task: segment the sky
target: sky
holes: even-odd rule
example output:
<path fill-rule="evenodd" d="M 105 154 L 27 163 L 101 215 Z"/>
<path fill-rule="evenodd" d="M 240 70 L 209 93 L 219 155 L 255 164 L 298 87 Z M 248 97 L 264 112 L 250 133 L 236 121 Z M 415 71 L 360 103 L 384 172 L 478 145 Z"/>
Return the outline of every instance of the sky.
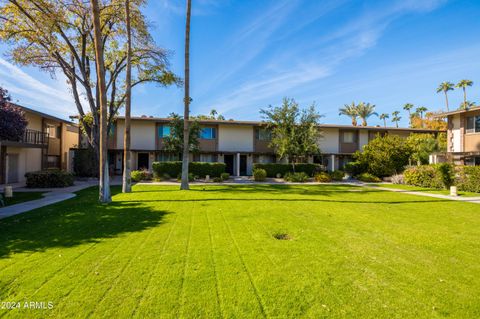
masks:
<path fill-rule="evenodd" d="M 436 93 L 436 87 L 443 81 L 457 82 L 462 79 L 474 80 L 474 86 L 467 91 L 468 100 L 480 103 L 480 0 L 389 0 L 373 1 L 321 0 L 192 0 L 191 41 L 191 115 L 208 114 L 213 108 L 228 119 L 245 120 L 261 120 L 260 109 L 280 105 L 284 97 L 293 98 L 305 109 L 314 102 L 324 124 L 350 124 L 349 118 L 339 115 L 339 107 L 352 102 L 367 102 L 375 104 L 377 113 L 391 113 L 407 103 L 437 111 L 445 108 L 445 96 Z M 54 78 L 38 69 L 13 65 L 6 56 L 9 47 L 2 43 L 0 47 L 0 85 L 9 90 L 14 100 L 20 104 L 64 118 L 77 113 L 64 78 L 61 74 Z M 177 75 L 183 76 L 185 17 L 185 0 L 150 0 L 144 11 L 152 26 L 151 33 L 157 44 L 170 51 L 170 67 Z M 132 115 L 166 116 L 172 112 L 183 113 L 183 89 L 178 87 L 165 88 L 148 84 L 133 88 Z M 460 89 L 450 92 L 450 108 L 457 108 L 464 98 Z M 383 125 L 383 121 L 373 116 L 368 125 Z M 403 111 L 401 125 L 406 127 L 409 120 Z"/>

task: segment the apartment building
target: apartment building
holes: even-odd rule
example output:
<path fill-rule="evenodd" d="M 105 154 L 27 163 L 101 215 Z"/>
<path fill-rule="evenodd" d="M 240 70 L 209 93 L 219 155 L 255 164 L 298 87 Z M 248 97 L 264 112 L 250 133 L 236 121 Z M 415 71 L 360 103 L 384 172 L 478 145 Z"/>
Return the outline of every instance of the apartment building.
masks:
<path fill-rule="evenodd" d="M 440 114 L 439 117 L 446 117 L 448 122 L 447 141 L 447 160 L 451 161 L 458 165 L 480 165 L 480 106 L 466 110 L 458 110 Z"/>
<path fill-rule="evenodd" d="M 200 147 L 200 153 L 190 155 L 190 160 L 205 162 L 224 162 L 228 173 L 235 176 L 252 175 L 253 163 L 272 163 L 278 161 L 273 150 L 269 145 L 271 135 L 262 122 L 250 121 L 235 121 L 201 120 L 199 122 L 202 129 L 199 141 Z M 425 129 L 366 127 L 343 125 L 325 125 L 318 126 L 322 133 L 318 142 L 322 155 L 309 158 L 309 162 L 324 164 L 330 171 L 340 169 L 352 159 L 352 154 L 360 149 L 378 134 L 392 134 L 406 137 L 412 133 L 437 133 L 437 131 Z M 164 151 L 164 138 L 170 135 L 170 119 L 143 116 L 131 118 L 131 135 L 132 165 L 133 169 L 151 169 L 154 161 L 180 160 L 179 154 L 171 154 Z M 118 117 L 109 141 L 109 154 L 110 166 L 115 174 L 122 174 L 123 163 L 124 117 Z"/>
<path fill-rule="evenodd" d="M 71 169 L 69 154 L 69 150 L 77 145 L 79 140 L 79 130 L 78 125 L 51 115 L 36 111 L 23 106 L 15 105 L 22 109 L 28 122 L 27 128 L 22 138 L 18 141 L 12 141 L 4 140 L 0 141 L 0 184 L 23 182 L 25 173 L 51 168 L 55 168 L 67 170 Z"/>

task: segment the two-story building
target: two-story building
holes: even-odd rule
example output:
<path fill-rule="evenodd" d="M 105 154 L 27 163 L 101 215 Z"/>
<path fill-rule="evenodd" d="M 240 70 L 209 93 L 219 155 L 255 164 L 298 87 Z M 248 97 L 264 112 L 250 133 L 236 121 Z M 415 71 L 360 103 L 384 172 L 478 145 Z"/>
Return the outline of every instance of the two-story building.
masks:
<path fill-rule="evenodd" d="M 212 162 L 222 162 L 226 164 L 227 170 L 231 175 L 252 175 L 253 163 L 271 163 L 277 161 L 274 150 L 269 146 L 271 134 L 265 127 L 265 123 L 254 121 L 199 120 L 202 129 L 199 141 L 201 151 L 197 154 L 191 154 L 191 161 Z M 318 141 L 322 154 L 321 156 L 309 158 L 309 162 L 321 163 L 331 170 L 341 169 L 347 162 L 351 161 L 353 153 L 360 149 L 378 134 L 392 134 L 406 137 L 412 133 L 438 133 L 434 130 L 422 129 L 371 127 L 323 124 L 318 127 L 322 134 Z M 164 151 L 164 138 L 170 135 L 170 120 L 167 118 L 143 117 L 133 117 L 131 121 L 131 133 L 132 169 L 151 169 L 153 161 L 159 161 L 180 160 L 179 154 L 171 154 Z M 119 117 L 116 122 L 109 143 L 110 164 L 116 174 L 122 174 L 123 163 L 124 117 Z"/>
<path fill-rule="evenodd" d="M 447 141 L 447 160 L 458 165 L 480 165 L 480 106 L 466 110 L 458 110 L 444 113 L 437 115 L 440 117 L 446 117 L 448 122 Z"/>
<path fill-rule="evenodd" d="M 18 141 L 12 141 L 4 140 L 0 141 L 0 184 L 23 182 L 25 173 L 51 168 L 55 168 L 67 170 L 71 170 L 71 166 L 69 156 L 69 150 L 77 145 L 79 140 L 79 130 L 78 125 L 51 115 L 36 111 L 26 107 L 15 105 L 23 110 L 28 123 L 27 128 L 22 138 Z"/>

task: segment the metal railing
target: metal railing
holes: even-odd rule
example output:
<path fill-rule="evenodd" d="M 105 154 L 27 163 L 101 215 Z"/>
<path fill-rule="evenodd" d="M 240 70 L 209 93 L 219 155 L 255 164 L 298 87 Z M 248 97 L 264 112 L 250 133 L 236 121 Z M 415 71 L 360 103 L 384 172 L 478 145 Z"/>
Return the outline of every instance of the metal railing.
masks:
<path fill-rule="evenodd" d="M 41 145 L 48 145 L 48 133 L 30 129 L 26 129 L 23 135 L 19 140 L 11 141 L 9 142 L 15 142 L 28 144 Z"/>

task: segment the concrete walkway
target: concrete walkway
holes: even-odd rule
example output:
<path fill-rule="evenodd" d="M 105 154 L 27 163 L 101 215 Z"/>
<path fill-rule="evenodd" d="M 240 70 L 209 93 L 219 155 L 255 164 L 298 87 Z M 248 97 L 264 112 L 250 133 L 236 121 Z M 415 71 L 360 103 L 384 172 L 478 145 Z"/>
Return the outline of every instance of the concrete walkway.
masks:
<path fill-rule="evenodd" d="M 412 191 L 400 189 L 389 188 L 378 186 L 374 186 L 366 184 L 359 184 L 359 185 L 364 187 L 368 187 L 385 191 L 389 191 L 403 193 L 407 194 L 414 195 L 444 199 L 455 201 L 469 202 L 471 203 L 480 204 L 480 197 L 474 197 L 454 196 L 446 195 L 430 193 L 417 191 Z"/>

